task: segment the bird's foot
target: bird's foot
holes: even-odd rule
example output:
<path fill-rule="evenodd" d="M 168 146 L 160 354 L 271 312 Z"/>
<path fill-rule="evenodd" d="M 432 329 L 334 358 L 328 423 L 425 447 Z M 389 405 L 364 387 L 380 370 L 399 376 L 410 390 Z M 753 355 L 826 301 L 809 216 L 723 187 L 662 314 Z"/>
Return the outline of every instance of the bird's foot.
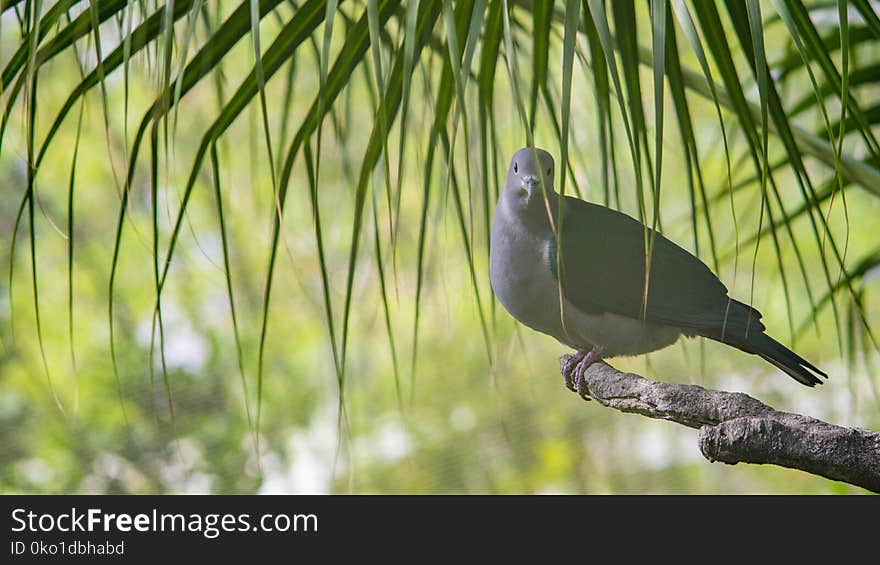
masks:
<path fill-rule="evenodd" d="M 589 393 L 585 377 L 585 373 L 588 367 L 602 358 L 603 348 L 600 346 L 594 346 L 589 352 L 579 351 L 573 354 L 568 355 L 561 357 L 561 371 L 563 375 L 566 388 L 577 393 L 585 400 L 590 400 Z"/>
<path fill-rule="evenodd" d="M 587 354 L 587 352 L 582 351 L 578 351 L 571 354 L 567 354 L 560 357 L 560 370 L 564 379 L 564 384 L 566 388 L 573 392 L 577 392 L 577 388 L 574 379 L 574 371 L 579 364 Z"/>

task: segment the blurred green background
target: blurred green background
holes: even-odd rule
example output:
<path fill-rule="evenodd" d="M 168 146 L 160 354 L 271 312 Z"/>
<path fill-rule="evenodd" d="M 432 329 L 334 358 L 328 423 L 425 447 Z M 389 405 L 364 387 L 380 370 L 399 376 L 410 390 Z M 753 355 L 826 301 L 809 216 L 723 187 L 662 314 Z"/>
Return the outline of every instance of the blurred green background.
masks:
<path fill-rule="evenodd" d="M 12 105 L 0 152 L 0 271 L 0 491 L 29 493 L 300 493 L 859 493 L 863 490 L 795 471 L 766 466 L 709 464 L 699 453 L 697 431 L 588 404 L 564 389 L 556 358 L 567 350 L 552 339 L 517 325 L 490 295 L 485 234 L 487 202 L 474 172 L 469 193 L 465 154 L 470 151 L 476 171 L 475 86 L 467 90 L 470 129 L 457 128 L 454 158 L 458 189 L 452 184 L 441 147 L 429 179 L 424 170 L 445 45 L 422 57 L 413 78 L 402 177 L 397 177 L 399 128 L 387 136 L 392 187 L 401 186 L 399 223 L 389 211 L 382 164 L 371 174 L 352 292 L 343 394 L 335 371 L 320 273 L 327 270 L 336 341 L 340 343 L 360 163 L 378 114 L 375 75 L 357 70 L 324 123 L 318 191 L 325 257 L 317 251 L 306 158 L 298 155 L 290 177 L 270 301 L 261 383 L 257 382 L 266 275 L 276 208 L 274 184 L 288 141 L 319 92 L 322 25 L 310 47 L 297 50 L 292 80 L 286 67 L 265 85 L 266 109 L 275 163 L 270 164 L 260 102 L 255 98 L 218 142 L 219 173 L 242 357 L 241 372 L 227 294 L 227 281 L 210 160 L 200 166 L 162 297 L 164 357 L 153 348 L 154 262 L 162 263 L 201 137 L 254 63 L 252 44 L 242 40 L 224 57 L 223 66 L 184 97 L 158 132 L 157 199 L 151 199 L 151 153 L 141 148 L 121 238 L 112 304 L 117 375 L 111 359 L 108 289 L 124 179 L 135 129 L 161 89 L 159 48 L 134 55 L 129 72 L 115 71 L 85 96 L 81 131 L 77 126 L 79 102 L 56 135 L 36 176 L 33 224 L 42 343 L 38 340 L 28 210 L 15 233 L 16 218 L 27 181 L 28 108 L 22 96 Z M 768 222 L 755 178 L 732 196 L 735 224 L 727 189 L 727 157 L 712 101 L 690 97 L 705 186 L 714 199 L 709 214 L 722 263 L 718 274 L 735 296 L 761 309 L 770 333 L 787 345 L 804 322 L 793 348 L 829 373 L 828 383 L 814 390 L 800 386 L 757 358 L 710 341 L 686 340 L 654 355 L 610 361 L 613 366 L 652 378 L 745 392 L 781 410 L 804 413 L 837 424 L 880 429 L 875 349 L 865 343 L 849 297 L 840 298 L 839 326 L 829 306 L 814 315 L 796 256 L 783 236 L 778 249 L 768 235 L 756 246 L 747 238 Z M 572 77 L 569 161 L 584 198 L 601 203 L 606 194 L 592 68 L 577 60 Z M 694 230 L 704 243 L 699 255 L 709 263 L 705 222 L 693 223 L 683 147 L 667 95 L 662 180 L 663 233 L 693 252 Z M 527 92 L 532 77 L 529 12 L 520 6 L 513 13 L 522 85 L 513 87 L 502 56 L 494 85 L 495 151 L 502 183 L 508 157 L 526 143 L 512 88 Z M 877 248 L 880 198 L 856 186 L 821 211 L 851 266 Z M 39 142 L 80 77 L 79 60 L 90 71 L 97 60 L 93 42 L 84 40 L 40 68 L 34 129 Z M 810 224 L 802 217 L 791 221 L 816 302 L 827 290 Z M 614 207 L 639 215 L 621 116 L 615 109 L 620 199 Z M 735 117 L 726 112 L 734 184 L 755 176 L 744 156 L 747 147 Z M 560 140 L 547 105 L 540 104 L 534 118 L 534 142 L 560 158 Z M 21 41 L 12 9 L 2 14 L 0 61 L 5 65 Z M 261 38 L 266 46 L 297 9 L 285 3 L 261 22 Z M 412 348 L 421 222 L 426 228 L 416 359 Z M 791 170 L 780 168 L 775 177 L 790 212 L 803 203 Z M 549 42 L 551 97 L 559 102 L 562 38 Z M 650 139 L 657 132 L 649 65 L 640 68 Z M 874 277 L 860 279 L 866 320 L 880 317 Z M 771 62 L 791 53 L 791 37 L 767 31 L 765 39 Z M 805 72 L 786 80 L 781 93 L 792 104 L 812 87 Z M 68 292 L 68 202 L 75 215 L 71 303 Z M 121 43 L 118 21 L 101 26 L 104 54 Z M 344 45 L 345 29 L 341 15 L 329 49 L 335 54 Z M 188 23 L 179 22 L 173 60 L 178 66 Z M 366 11 L 364 4 L 350 3 L 339 12 L 356 20 Z M 877 61 L 874 43 L 859 51 L 861 66 Z M 821 114 L 797 116 L 807 130 L 822 126 Z M 237 6 L 227 2 L 208 12 L 220 22 Z M 807 161 L 816 178 L 834 178 L 829 167 Z M 637 15 L 649 42 L 650 13 L 640 4 Z M 681 63 L 699 69 L 692 51 L 681 47 Z M 397 38 L 404 24 L 402 13 L 386 27 Z M 784 157 L 777 139 L 770 137 L 771 161 Z M 871 83 L 857 93 L 866 102 L 879 90 Z M 259 385 L 261 418 L 258 441 L 254 423 Z M 383 302 L 377 248 L 381 253 L 387 310 Z M 847 139 L 844 150 L 859 154 L 858 140 Z M 153 250 L 153 206 L 160 252 Z M 70 197 L 73 147 L 79 147 Z M 429 187 L 427 219 L 422 219 L 426 181 Z M 782 286 L 780 264 L 788 275 L 788 296 Z M 198 23 L 195 44 L 208 34 Z M 578 51 L 587 53 L 585 37 L 578 38 Z M 385 314 L 394 340 L 393 358 Z"/>

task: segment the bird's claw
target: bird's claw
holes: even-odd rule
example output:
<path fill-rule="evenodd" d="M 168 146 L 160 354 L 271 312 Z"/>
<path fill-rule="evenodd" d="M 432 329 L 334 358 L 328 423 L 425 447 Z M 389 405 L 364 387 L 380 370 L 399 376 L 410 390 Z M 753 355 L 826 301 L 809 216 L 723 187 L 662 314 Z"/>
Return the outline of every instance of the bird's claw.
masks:
<path fill-rule="evenodd" d="M 585 377 L 581 374 L 576 374 L 575 379 L 576 390 L 575 391 L 583 400 L 587 401 L 591 400 Z"/>
<path fill-rule="evenodd" d="M 574 378 L 573 378 L 575 387 L 574 391 L 583 399 L 587 401 L 591 400 L 585 376 L 585 371 L 593 361 L 590 359 L 591 355 L 587 353 L 574 370 Z"/>
<path fill-rule="evenodd" d="M 585 400 L 590 400 L 589 391 L 585 376 L 586 371 L 590 365 L 601 359 L 603 348 L 595 345 L 589 352 L 579 351 L 573 354 L 565 355 L 560 358 L 560 368 L 563 375 L 566 388 L 576 393 Z"/>
<path fill-rule="evenodd" d="M 576 353 L 564 355 L 560 357 L 560 370 L 564 379 L 564 384 L 566 388 L 573 392 L 577 392 L 578 391 L 574 375 L 576 368 L 587 354 L 586 352 L 580 351 L 574 352 Z"/>

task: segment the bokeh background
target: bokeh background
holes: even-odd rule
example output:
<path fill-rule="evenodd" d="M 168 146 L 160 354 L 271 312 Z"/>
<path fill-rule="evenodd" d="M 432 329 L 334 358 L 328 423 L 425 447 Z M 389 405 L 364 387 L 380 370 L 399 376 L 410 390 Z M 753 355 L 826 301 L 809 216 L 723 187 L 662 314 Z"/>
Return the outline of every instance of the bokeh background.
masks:
<path fill-rule="evenodd" d="M 265 86 L 265 105 L 254 98 L 217 142 L 217 177 L 208 158 L 198 167 L 162 297 L 162 335 L 154 322 L 155 264 L 162 265 L 202 137 L 254 64 L 253 42 L 240 40 L 207 79 L 198 83 L 158 125 L 155 170 L 147 140 L 137 157 L 115 269 L 112 315 L 109 288 L 124 182 L 139 121 L 162 90 L 163 42 L 132 56 L 128 71 L 116 70 L 78 101 L 49 146 L 35 179 L 33 209 L 20 208 L 28 183 L 29 105 L 4 85 L 3 105 L 9 108 L 0 153 L 0 408 L 0 491 L 35 493 L 859 493 L 863 490 L 799 472 L 765 466 L 709 464 L 698 451 L 696 431 L 583 402 L 564 388 L 556 359 L 567 350 L 552 339 L 517 325 L 493 298 L 488 282 L 486 228 L 509 157 L 527 141 L 514 90 L 527 99 L 534 77 L 531 15 L 526 5 L 511 7 L 520 83 L 511 82 L 502 45 L 495 77 L 491 151 L 499 164 L 486 170 L 478 155 L 477 87 L 468 82 L 463 114 L 445 123 L 454 146 L 451 158 L 438 142 L 430 177 L 425 172 L 448 35 L 438 23 L 434 50 L 422 55 L 413 74 L 404 144 L 397 121 L 387 137 L 387 152 L 369 174 L 352 290 L 347 287 L 359 174 L 381 99 L 369 53 L 333 105 L 322 134 L 317 187 L 324 253 L 318 252 L 308 160 L 301 152 L 292 164 L 269 302 L 264 303 L 279 174 L 288 143 L 320 91 L 323 24 Z M 830 373 L 828 384 L 813 390 L 800 386 L 761 360 L 713 342 L 686 340 L 656 354 L 610 361 L 616 367 L 652 378 L 746 392 L 781 410 L 804 413 L 837 424 L 880 429 L 876 352 L 863 325 L 880 319 L 875 268 L 853 280 L 861 298 L 861 315 L 851 295 L 839 292 L 836 316 L 829 304 L 814 308 L 829 288 L 819 264 L 831 254 L 802 215 L 789 222 L 801 261 L 783 231 L 756 244 L 750 237 L 769 222 L 741 126 L 724 108 L 728 153 L 712 99 L 689 93 L 690 108 L 710 209 L 694 224 L 687 157 L 668 93 L 660 107 L 664 113 L 661 215 L 663 233 L 712 264 L 706 225 L 711 224 L 719 258 L 718 273 L 735 297 L 761 309 L 770 333 Z M 609 204 L 638 217 L 634 175 L 619 110 L 609 111 L 618 153 L 612 180 L 599 137 L 602 127 L 586 36 L 580 34 L 572 74 L 567 192 Z M 880 201 L 875 193 L 854 184 L 820 209 L 850 268 L 877 251 Z M 39 68 L 33 131 L 38 147 L 77 82 L 99 61 L 94 42 L 88 36 Z M 172 77 L 239 4 L 209 2 L 188 41 L 189 19 L 178 20 L 170 62 Z M 559 158 L 561 146 L 552 105 L 540 99 L 533 117 L 533 140 Z M 19 32 L 25 7 L 3 2 L 0 63 L 6 65 L 23 41 Z M 769 63 L 791 59 L 793 44 L 770 4 L 760 3 L 772 25 L 764 34 Z M 549 40 L 549 100 L 558 105 L 562 93 L 562 25 Z M 347 22 L 363 17 L 369 3 L 346 2 L 340 6 L 328 52 L 336 55 L 345 43 Z M 259 24 L 264 50 L 301 8 L 284 2 Z M 791 170 L 781 166 L 774 175 L 786 210 L 795 211 L 804 201 Z M 649 65 L 640 68 L 648 135 L 653 142 L 658 124 Z M 403 8 L 382 27 L 391 39 L 381 52 L 387 74 L 405 24 Z M 808 74 L 800 72 L 779 85 L 788 109 L 812 89 Z M 336 349 L 341 349 L 346 299 L 351 303 L 342 381 L 336 369 L 326 313 L 330 303 Z M 103 54 L 123 43 L 127 13 L 100 26 Z M 879 59 L 876 41 L 853 47 L 853 66 L 870 69 Z M 810 132 L 822 128 L 822 115 L 817 108 L 791 119 Z M 215 186 L 219 179 L 230 269 L 225 268 Z M 820 32 L 833 31 L 840 21 L 830 10 L 812 13 Z M 651 13 L 639 3 L 635 15 L 650 48 Z M 818 180 L 834 179 L 834 169 L 808 158 L 809 171 Z M 847 138 L 843 151 L 869 162 L 860 140 Z M 869 81 L 855 91 L 866 107 L 879 90 Z M 742 67 L 744 91 L 758 104 L 761 95 Z M 694 52 L 681 46 L 681 64 L 699 70 Z M 776 137 L 770 137 L 770 162 L 786 158 Z M 233 288 L 239 339 L 233 329 L 227 283 Z M 89 2 L 72 3 L 71 17 L 87 12 Z M 268 319 L 261 363 L 260 344 L 264 314 Z M 840 105 L 831 100 L 827 111 L 839 118 Z M 854 14 L 853 30 L 870 27 Z M 142 15 L 131 2 L 135 25 Z"/>

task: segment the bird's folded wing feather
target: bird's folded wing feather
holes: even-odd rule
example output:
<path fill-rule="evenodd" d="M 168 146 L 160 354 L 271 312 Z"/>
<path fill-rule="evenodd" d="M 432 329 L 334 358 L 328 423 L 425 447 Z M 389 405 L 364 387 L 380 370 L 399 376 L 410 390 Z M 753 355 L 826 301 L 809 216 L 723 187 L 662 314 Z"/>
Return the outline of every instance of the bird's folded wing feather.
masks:
<path fill-rule="evenodd" d="M 561 277 L 563 294 L 575 307 L 590 313 L 611 312 L 641 320 L 645 284 L 646 248 L 645 227 L 633 218 L 608 208 L 566 196 L 561 211 L 560 254 L 556 249 L 556 241 L 549 242 L 550 267 L 557 276 L 556 258 L 561 257 Z M 700 330 L 740 324 L 764 327 L 757 320 L 761 313 L 740 303 L 732 311 L 728 307 L 727 289 L 703 262 L 657 232 L 652 254 L 645 319 L 656 323 Z M 742 314 L 749 311 L 754 314 L 745 319 Z"/>

